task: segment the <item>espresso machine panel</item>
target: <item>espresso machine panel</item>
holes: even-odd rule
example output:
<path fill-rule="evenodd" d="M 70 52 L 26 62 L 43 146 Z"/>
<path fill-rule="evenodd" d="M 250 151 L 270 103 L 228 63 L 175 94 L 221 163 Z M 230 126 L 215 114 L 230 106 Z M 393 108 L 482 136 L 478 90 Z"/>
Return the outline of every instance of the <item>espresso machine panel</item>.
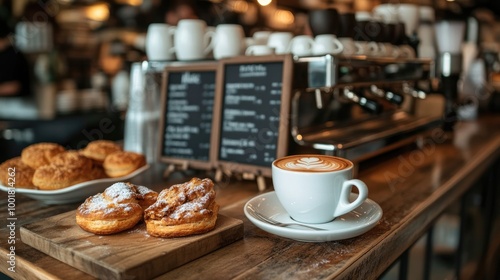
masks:
<path fill-rule="evenodd" d="M 294 58 L 294 89 L 292 93 L 291 130 L 297 151 L 290 151 L 293 153 L 302 151 L 323 153 L 348 158 L 354 161 L 359 161 L 378 154 L 406 143 L 413 142 L 441 124 L 442 111 L 430 110 L 418 110 L 426 102 L 427 94 L 416 85 L 429 82 L 433 74 L 433 61 L 424 59 L 384 58 L 369 58 L 365 56 L 353 56 L 349 57 L 328 55 Z"/>

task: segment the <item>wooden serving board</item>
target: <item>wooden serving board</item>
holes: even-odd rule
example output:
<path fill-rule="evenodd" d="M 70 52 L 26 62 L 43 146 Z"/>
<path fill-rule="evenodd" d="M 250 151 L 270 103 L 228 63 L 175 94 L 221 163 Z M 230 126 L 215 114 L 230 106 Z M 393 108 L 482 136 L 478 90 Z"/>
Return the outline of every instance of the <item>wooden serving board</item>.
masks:
<path fill-rule="evenodd" d="M 186 237 L 168 239 L 152 237 L 146 231 L 145 224 L 142 223 L 127 231 L 113 235 L 99 236 L 84 231 L 75 223 L 75 211 L 71 211 L 41 221 L 26 225 L 20 228 L 21 239 L 24 243 L 37 249 L 59 260 L 96 277 L 100 279 L 149 279 L 162 274 L 206 254 L 243 238 L 243 221 L 222 215 L 219 215 L 214 229 L 208 233 Z"/>

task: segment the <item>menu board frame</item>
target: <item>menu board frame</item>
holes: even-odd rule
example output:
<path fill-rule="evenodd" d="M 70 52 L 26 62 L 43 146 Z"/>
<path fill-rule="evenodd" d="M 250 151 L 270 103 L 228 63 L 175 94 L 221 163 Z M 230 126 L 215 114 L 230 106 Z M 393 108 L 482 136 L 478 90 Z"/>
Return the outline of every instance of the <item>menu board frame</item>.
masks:
<path fill-rule="evenodd" d="M 219 61 L 214 108 L 214 114 L 212 128 L 212 151 L 213 166 L 224 171 L 235 172 L 243 174 L 252 174 L 258 176 L 271 177 L 271 163 L 267 167 L 222 160 L 219 157 L 221 146 L 220 144 L 223 118 L 222 115 L 224 106 L 225 86 L 225 69 L 227 65 L 243 65 L 265 63 L 283 63 L 281 83 L 281 89 L 278 136 L 276 144 L 276 151 L 275 158 L 286 156 L 288 149 L 288 144 L 290 137 L 289 125 L 290 117 L 290 109 L 292 90 L 293 68 L 293 57 L 289 54 L 284 55 L 248 56 L 243 56 L 224 59 Z"/>
<path fill-rule="evenodd" d="M 190 64 L 166 66 L 163 70 L 161 100 L 161 115 L 159 125 L 159 137 L 160 137 L 158 150 L 160 162 L 203 170 L 208 170 L 212 168 L 212 154 L 213 145 L 212 140 L 213 138 L 211 134 L 209 140 L 210 149 L 208 155 L 209 157 L 207 161 L 192 159 L 177 157 L 167 156 L 163 154 L 164 143 L 165 139 L 167 104 L 168 97 L 169 75 L 170 73 L 201 72 L 214 72 L 215 76 L 214 85 L 217 86 L 218 72 L 218 64 L 215 62 L 211 63 L 204 63 Z M 216 87 L 214 90 L 214 106 L 213 111 L 215 108 L 215 101 L 217 93 Z M 213 125 L 213 113 L 211 124 Z"/>

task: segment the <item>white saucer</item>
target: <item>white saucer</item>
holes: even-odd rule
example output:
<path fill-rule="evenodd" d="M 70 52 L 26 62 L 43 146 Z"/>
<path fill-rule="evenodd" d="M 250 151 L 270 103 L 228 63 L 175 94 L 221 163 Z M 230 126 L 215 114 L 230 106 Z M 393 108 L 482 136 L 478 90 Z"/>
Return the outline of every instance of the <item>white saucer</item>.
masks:
<path fill-rule="evenodd" d="M 280 203 L 274 191 L 259 195 L 249 200 L 244 207 L 244 212 L 247 218 L 255 225 L 263 230 L 276 235 L 300 241 L 309 242 L 318 242 L 331 241 L 351 238 L 362 234 L 373 228 L 381 218 L 383 212 L 380 206 L 372 200 L 368 199 L 360 206 L 354 210 L 337 218 L 332 222 L 320 224 L 307 224 L 324 230 L 313 230 L 298 226 L 280 227 L 259 220 L 253 217 L 249 212 L 251 208 L 260 213 L 266 216 L 283 223 L 298 223 L 292 220 Z"/>

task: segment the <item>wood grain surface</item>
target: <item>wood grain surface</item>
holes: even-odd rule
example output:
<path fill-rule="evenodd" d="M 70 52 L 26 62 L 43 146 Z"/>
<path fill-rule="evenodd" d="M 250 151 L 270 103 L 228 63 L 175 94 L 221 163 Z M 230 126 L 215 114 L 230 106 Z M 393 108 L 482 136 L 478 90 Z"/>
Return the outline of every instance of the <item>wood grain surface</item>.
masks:
<path fill-rule="evenodd" d="M 378 224 L 370 231 L 357 237 L 345 240 L 320 243 L 307 243 L 294 241 L 271 234 L 256 227 L 244 216 L 243 209 L 245 202 L 260 193 L 255 182 L 230 178 L 216 184 L 217 201 L 221 206 L 219 214 L 244 221 L 244 238 L 166 272 L 153 279 L 360 279 L 376 279 L 397 259 L 400 254 L 412 246 L 447 208 L 452 205 L 488 171 L 500 173 L 498 162 L 500 158 L 500 115 L 491 115 L 472 122 L 459 122 L 454 135 L 442 135 L 438 132 L 421 146 L 404 148 L 361 163 L 357 177 L 367 183 L 370 198 L 382 207 L 384 215 Z M 16 273 L 9 272 L 6 265 L 0 266 L 0 271 L 15 279 L 91 279 L 100 278 L 81 271 L 26 244 L 20 239 L 19 226 L 34 223 L 45 223 L 55 215 L 76 209 L 78 204 L 50 206 L 17 194 L 16 199 L 16 214 L 17 220 L 15 252 L 16 256 Z M 193 173 L 178 173 L 166 179 L 161 178 L 163 166 L 156 166 L 134 182 L 159 190 L 174 183 L 181 182 L 192 177 Z M 0 227 L 0 261 L 5 264 L 10 246 L 7 242 L 8 230 Z M 7 194 L 0 193 L 0 219 L 6 221 L 8 217 Z M 271 186 L 265 191 L 272 191 Z"/>
<path fill-rule="evenodd" d="M 158 238 L 150 236 L 146 231 L 145 224 L 142 223 L 131 229 L 121 233 L 111 235 L 101 236 L 86 232 L 79 228 L 75 221 L 75 211 L 71 211 L 44 220 L 26 225 L 20 228 L 21 240 L 25 243 L 61 261 L 101 279 L 150 279 L 217 249 L 241 239 L 243 235 L 243 221 L 221 215 L 218 216 L 216 227 L 208 233 L 180 238 Z"/>

